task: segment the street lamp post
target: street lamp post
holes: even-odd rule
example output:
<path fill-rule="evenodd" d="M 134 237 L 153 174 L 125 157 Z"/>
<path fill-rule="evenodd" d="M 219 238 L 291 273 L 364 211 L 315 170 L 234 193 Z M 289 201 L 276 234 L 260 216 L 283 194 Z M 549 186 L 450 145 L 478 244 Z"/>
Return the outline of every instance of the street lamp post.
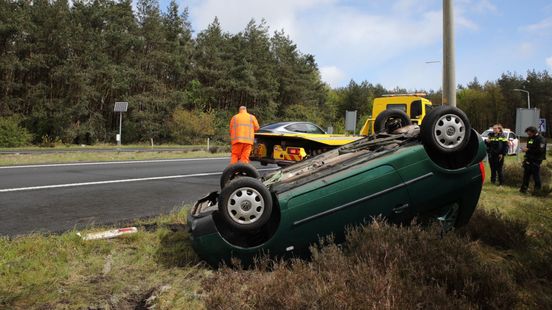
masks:
<path fill-rule="evenodd" d="M 455 67 L 455 57 L 454 34 L 454 23 L 453 4 L 453 0 L 443 0 L 443 86 L 443 97 L 444 101 L 443 104 L 447 104 L 456 107 L 456 90 Z"/>
<path fill-rule="evenodd" d="M 521 89 L 513 89 L 513 91 L 523 92 L 527 94 L 527 99 L 528 109 L 531 109 L 530 104 L 530 95 L 529 91 Z"/>

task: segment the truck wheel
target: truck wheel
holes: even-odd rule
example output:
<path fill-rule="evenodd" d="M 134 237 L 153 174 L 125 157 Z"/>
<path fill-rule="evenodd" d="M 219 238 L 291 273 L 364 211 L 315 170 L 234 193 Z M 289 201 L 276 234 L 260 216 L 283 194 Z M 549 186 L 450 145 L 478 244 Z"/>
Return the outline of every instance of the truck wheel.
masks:
<path fill-rule="evenodd" d="M 260 180 L 248 177 L 244 177 L 232 181 L 221 191 L 220 198 L 219 210 L 225 222 L 231 227 L 240 231 L 249 231 L 261 228 L 270 218 L 272 211 L 272 198 L 270 192 Z"/>
<path fill-rule="evenodd" d="M 248 164 L 240 163 L 229 165 L 223 172 L 220 179 L 220 185 L 222 189 L 232 180 L 238 177 L 243 177 L 260 178 L 259 172 L 252 166 Z"/>
<path fill-rule="evenodd" d="M 403 111 L 394 109 L 389 109 L 391 110 L 386 110 L 380 113 L 376 118 L 374 123 L 374 127 L 375 133 L 385 132 L 390 133 L 399 128 L 411 125 L 411 121 L 407 114 Z"/>
<path fill-rule="evenodd" d="M 420 129 L 420 133 L 423 145 L 441 153 L 452 153 L 460 151 L 466 147 L 470 139 L 471 129 L 470 123 L 465 113 L 459 109 L 449 106 L 440 106 L 433 109 L 424 118 Z"/>

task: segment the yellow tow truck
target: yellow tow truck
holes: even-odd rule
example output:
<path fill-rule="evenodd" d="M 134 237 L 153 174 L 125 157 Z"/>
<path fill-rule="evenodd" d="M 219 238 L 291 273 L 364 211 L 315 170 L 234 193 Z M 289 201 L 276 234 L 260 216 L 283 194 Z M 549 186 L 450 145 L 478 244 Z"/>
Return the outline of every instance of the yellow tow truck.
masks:
<path fill-rule="evenodd" d="M 283 166 L 288 165 L 355 141 L 364 137 L 383 130 L 389 127 L 396 126 L 400 127 L 411 123 L 420 124 L 432 105 L 430 101 L 422 97 L 426 94 L 401 94 L 397 95 L 387 95 L 374 99 L 371 117 L 366 121 L 360 132 L 360 136 L 329 134 L 315 124 L 308 122 L 281 122 L 263 126 L 260 131 L 255 134 L 255 142 L 250 160 L 257 161 L 264 165 L 271 163 Z"/>

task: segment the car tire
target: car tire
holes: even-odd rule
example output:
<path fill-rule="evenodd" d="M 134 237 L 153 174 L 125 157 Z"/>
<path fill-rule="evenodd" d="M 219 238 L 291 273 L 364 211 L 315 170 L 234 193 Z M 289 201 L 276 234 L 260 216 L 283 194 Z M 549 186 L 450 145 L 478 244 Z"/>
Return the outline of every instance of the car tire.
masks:
<path fill-rule="evenodd" d="M 465 113 L 459 109 L 451 106 L 440 106 L 431 110 L 424 118 L 420 130 L 420 134 L 423 144 L 427 147 L 440 153 L 449 154 L 463 150 L 469 142 L 471 133 L 471 125 Z"/>
<path fill-rule="evenodd" d="M 400 110 L 390 109 L 391 110 L 386 110 L 380 113 L 376 118 L 374 124 L 374 129 L 375 133 L 379 133 L 384 132 L 390 133 L 399 128 L 407 126 L 412 124 L 411 120 L 406 113 Z"/>
<path fill-rule="evenodd" d="M 260 178 L 259 172 L 252 166 L 248 164 L 240 163 L 236 163 L 226 167 L 221 176 L 220 180 L 220 184 L 221 190 L 231 181 L 238 177 L 243 177 Z"/>
<path fill-rule="evenodd" d="M 267 187 L 258 179 L 247 177 L 243 177 L 232 181 L 224 187 L 220 194 L 219 207 L 219 211 L 224 222 L 233 229 L 244 232 L 257 230 L 267 223 L 271 216 L 273 203 L 271 194 Z"/>

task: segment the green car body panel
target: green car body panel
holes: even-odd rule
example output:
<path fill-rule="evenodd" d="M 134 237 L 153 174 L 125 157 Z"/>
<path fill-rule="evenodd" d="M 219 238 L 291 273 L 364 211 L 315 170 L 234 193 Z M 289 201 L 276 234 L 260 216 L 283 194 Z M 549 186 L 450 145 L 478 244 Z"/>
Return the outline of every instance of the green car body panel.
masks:
<path fill-rule="evenodd" d="M 250 237 L 237 235 L 222 226 L 216 210 L 200 214 L 190 214 L 188 218 L 194 249 L 203 260 L 214 266 L 233 257 L 241 259 L 245 264 L 251 263 L 255 256 L 266 254 L 277 257 L 301 256 L 308 255 L 308 247 L 331 234 L 337 242 L 342 241 L 348 226 L 362 224 L 379 215 L 394 223 L 408 223 L 417 215 L 444 212 L 444 207 L 456 204 L 460 208 L 455 226 L 466 224 L 476 207 L 482 187 L 482 174 L 480 163 L 486 155 L 484 144 L 477 135 L 471 161 L 459 169 L 444 169 L 432 160 L 421 143 L 412 143 L 398 147 L 378 157 L 365 159 L 361 156 L 351 158 L 347 165 L 331 167 L 323 173 L 314 172 L 294 182 L 278 182 L 279 173 L 269 175 L 265 183 L 272 193 L 274 203 L 273 220 L 265 231 Z M 217 194 L 212 192 L 208 199 L 216 203 Z M 259 237 L 259 241 L 240 240 Z"/>

